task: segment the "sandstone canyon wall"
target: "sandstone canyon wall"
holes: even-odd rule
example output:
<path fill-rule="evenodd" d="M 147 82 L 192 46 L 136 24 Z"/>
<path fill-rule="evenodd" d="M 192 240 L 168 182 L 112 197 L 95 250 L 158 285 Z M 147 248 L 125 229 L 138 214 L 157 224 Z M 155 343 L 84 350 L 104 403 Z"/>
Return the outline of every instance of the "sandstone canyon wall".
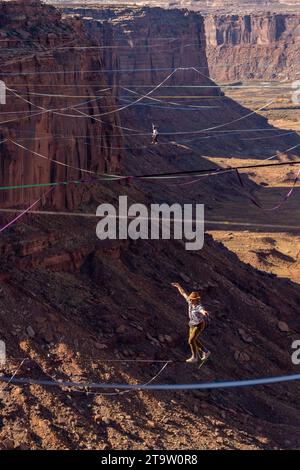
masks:
<path fill-rule="evenodd" d="M 108 90 L 99 93 L 99 88 L 104 89 L 106 84 L 102 68 L 102 58 L 96 51 L 80 49 L 76 46 L 91 45 L 83 33 L 79 20 L 62 21 L 60 12 L 53 7 L 42 5 L 38 1 L 14 2 L 0 2 L 0 66 L 1 78 L 11 91 L 7 90 L 7 105 L 0 105 L 1 116 L 0 141 L 7 139 L 0 147 L 1 168 L 0 186 L 19 185 L 70 180 L 87 177 L 89 174 L 69 167 L 81 168 L 99 173 L 106 171 L 113 172 L 119 168 L 120 152 L 114 149 L 121 146 L 122 132 L 115 126 L 119 123 L 117 114 L 113 113 L 102 117 L 101 122 L 86 118 L 81 118 L 76 109 L 81 102 L 79 109 L 90 115 L 106 113 L 113 109 L 114 101 Z M 38 189 L 0 191 L 1 206 L 25 204 L 40 196 L 42 190 Z M 77 203 L 78 191 L 68 190 L 58 186 L 47 198 L 48 203 L 57 208 L 72 207 Z M 31 150 L 28 151 L 14 145 L 11 139 Z M 63 164 L 52 164 L 53 159 Z M 57 112 L 44 112 L 53 108 Z M 32 152 L 44 155 L 44 159 Z"/>
<path fill-rule="evenodd" d="M 275 80 L 294 80 L 299 79 L 300 55 L 300 15 L 294 14 L 284 15 L 286 14 L 267 13 L 259 15 L 253 13 L 249 15 L 210 15 L 205 18 L 205 25 L 207 48 L 207 55 L 211 77 L 216 80 L 226 81 L 252 79 Z"/>
<path fill-rule="evenodd" d="M 79 17 L 83 23 L 88 36 L 101 47 L 102 58 L 108 83 L 113 89 L 112 93 L 120 106 L 125 105 L 138 98 L 143 94 L 151 92 L 151 98 L 143 99 L 138 105 L 121 112 L 121 121 L 132 128 L 143 129 L 144 134 L 151 131 L 151 122 L 158 123 L 161 133 L 171 133 L 165 137 L 166 146 L 171 139 L 192 146 L 199 152 L 199 148 L 208 154 L 229 155 L 231 151 L 238 155 L 241 149 L 245 149 L 247 144 L 238 134 L 226 138 L 226 131 L 239 129 L 246 133 L 251 128 L 267 127 L 267 120 L 257 114 L 249 116 L 246 120 L 240 118 L 250 112 L 232 100 L 225 97 L 223 92 L 210 77 L 211 57 L 210 50 L 222 50 L 222 46 L 216 45 L 219 37 L 216 31 L 209 34 L 208 27 L 210 18 L 187 10 L 163 10 L 158 8 L 138 7 L 73 7 L 64 8 L 66 17 Z M 192 131 L 209 127 L 216 128 L 216 132 L 225 131 L 218 139 L 197 140 Z M 217 68 L 213 69 L 224 75 L 224 70 L 230 70 L 229 65 L 235 70 L 235 61 L 227 56 L 225 68 L 221 60 Z M 132 147 L 145 146 L 149 143 L 149 135 L 143 139 L 140 134 L 131 143 Z M 153 92 L 153 88 L 178 67 L 184 69 L 178 70 L 157 90 Z M 282 137 L 275 150 L 286 145 Z M 171 146 L 165 148 L 169 155 L 172 151 Z M 243 33 L 243 39 L 249 36 L 248 41 L 253 37 Z M 256 56 L 257 50 L 253 45 L 253 55 Z M 261 146 L 257 152 L 261 156 Z M 231 38 L 232 44 L 237 41 Z M 152 98 L 161 100 L 155 102 Z M 262 51 L 266 47 L 262 44 Z M 186 135 L 179 134 L 186 131 Z"/>
<path fill-rule="evenodd" d="M 152 85 L 161 81 L 176 67 L 195 67 L 200 68 L 203 76 L 198 78 L 199 84 L 209 83 L 205 36 L 203 17 L 193 12 L 177 10 L 165 11 L 160 8 L 138 7 L 71 7 L 63 9 L 67 15 L 78 15 L 83 22 L 89 36 L 103 46 L 103 60 L 107 69 L 114 70 L 107 76 L 110 84 L 117 85 L 122 77 L 122 84 Z M 176 74 L 176 85 L 186 85 L 187 74 Z M 175 84 L 175 76 L 167 85 Z M 215 90 L 211 94 L 216 95 Z M 136 73 L 131 73 L 133 69 Z"/>

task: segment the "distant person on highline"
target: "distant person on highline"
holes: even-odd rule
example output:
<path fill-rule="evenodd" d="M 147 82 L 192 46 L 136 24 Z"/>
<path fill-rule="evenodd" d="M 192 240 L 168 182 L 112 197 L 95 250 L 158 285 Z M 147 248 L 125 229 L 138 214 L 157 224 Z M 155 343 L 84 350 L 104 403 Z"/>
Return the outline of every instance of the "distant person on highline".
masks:
<path fill-rule="evenodd" d="M 185 299 L 188 303 L 189 321 L 189 337 L 188 341 L 192 352 L 192 356 L 185 362 L 192 363 L 196 363 L 199 359 L 202 363 L 207 360 L 211 353 L 199 340 L 200 335 L 202 334 L 207 325 L 209 317 L 208 312 L 204 308 L 201 303 L 201 298 L 199 292 L 192 292 L 189 296 L 185 291 L 178 283 L 172 283 L 171 285 L 176 288 Z"/>
<path fill-rule="evenodd" d="M 158 142 L 158 132 L 157 128 L 153 123 L 152 126 L 152 144 L 157 144 Z"/>

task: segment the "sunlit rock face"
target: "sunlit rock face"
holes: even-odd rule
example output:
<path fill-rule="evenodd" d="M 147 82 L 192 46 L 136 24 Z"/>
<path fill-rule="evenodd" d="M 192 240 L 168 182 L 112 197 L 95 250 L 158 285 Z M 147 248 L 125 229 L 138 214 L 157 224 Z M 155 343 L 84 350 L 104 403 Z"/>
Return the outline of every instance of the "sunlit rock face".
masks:
<path fill-rule="evenodd" d="M 297 79 L 300 62 L 300 14 L 280 14 L 270 13 L 266 15 L 261 14 L 237 15 L 208 15 L 205 20 L 205 26 L 208 62 L 212 78 L 220 80 L 261 79 Z"/>

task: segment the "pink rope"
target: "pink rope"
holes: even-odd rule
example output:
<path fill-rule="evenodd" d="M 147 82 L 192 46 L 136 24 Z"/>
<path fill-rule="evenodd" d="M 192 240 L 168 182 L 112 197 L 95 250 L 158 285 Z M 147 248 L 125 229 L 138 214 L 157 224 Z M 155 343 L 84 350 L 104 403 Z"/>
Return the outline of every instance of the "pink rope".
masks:
<path fill-rule="evenodd" d="M 248 193 L 248 191 L 243 182 L 240 174 L 238 170 L 236 170 L 236 173 L 239 181 L 242 187 L 247 194 L 248 198 L 250 199 L 252 203 L 260 209 L 267 212 L 274 211 L 278 209 L 285 203 L 286 203 L 292 194 L 299 179 L 300 173 L 300 168 L 297 173 L 293 183 L 290 189 L 287 193 L 281 200 L 278 204 L 270 208 L 264 208 L 259 201 L 254 198 L 253 196 Z"/>
<path fill-rule="evenodd" d="M 45 197 L 55 188 L 51 188 L 46 192 L 37 200 L 33 203 L 27 208 L 12 220 L 7 224 L 0 229 L 0 233 L 4 232 L 5 230 L 15 223 L 27 213 L 34 207 Z"/>
<path fill-rule="evenodd" d="M 172 184 L 166 185 L 171 187 L 180 186 L 184 186 L 194 184 L 200 181 L 200 178 L 207 177 L 209 176 L 218 174 L 222 169 L 221 169 L 219 170 L 218 170 L 214 173 L 205 174 L 201 175 L 199 175 L 197 179 L 194 179 L 190 181 L 182 183 Z"/>

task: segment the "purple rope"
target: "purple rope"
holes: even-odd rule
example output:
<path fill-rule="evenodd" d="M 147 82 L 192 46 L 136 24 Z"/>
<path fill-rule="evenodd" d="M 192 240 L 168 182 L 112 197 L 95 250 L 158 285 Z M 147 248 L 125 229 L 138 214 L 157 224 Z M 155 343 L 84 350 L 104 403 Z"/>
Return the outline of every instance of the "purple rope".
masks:
<path fill-rule="evenodd" d="M 254 197 L 249 194 L 244 184 L 240 174 L 238 170 L 236 168 L 236 173 L 239 181 L 242 187 L 247 194 L 248 197 L 255 206 L 264 211 L 269 211 L 267 212 L 273 211 L 278 209 L 285 203 L 286 203 L 291 196 L 299 179 L 300 173 L 300 168 L 298 171 L 292 186 L 288 192 L 282 199 L 280 202 L 271 208 L 265 208 L 261 205 L 259 201 L 257 201 Z"/>
<path fill-rule="evenodd" d="M 0 229 L 0 233 L 4 232 L 5 230 L 15 223 L 27 213 L 34 207 L 45 197 L 55 188 L 50 188 L 49 190 L 44 193 L 43 194 L 40 198 L 33 203 L 27 208 L 12 220 L 7 224 Z"/>

